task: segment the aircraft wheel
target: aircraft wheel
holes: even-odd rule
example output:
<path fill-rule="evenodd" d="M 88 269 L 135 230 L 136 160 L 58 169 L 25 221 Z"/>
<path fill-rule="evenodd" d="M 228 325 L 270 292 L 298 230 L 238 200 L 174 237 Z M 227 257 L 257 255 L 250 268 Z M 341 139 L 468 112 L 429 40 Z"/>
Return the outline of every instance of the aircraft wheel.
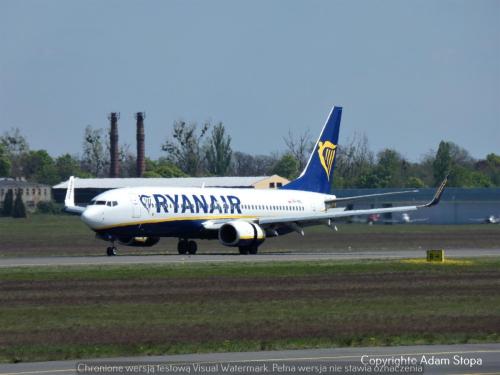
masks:
<path fill-rule="evenodd" d="M 194 241 L 191 240 L 187 242 L 187 252 L 192 255 L 196 254 L 197 250 L 197 243 Z"/>
<path fill-rule="evenodd" d="M 107 253 L 106 251 L 107 256 L 115 256 L 116 254 L 116 249 L 117 251 L 116 247 L 112 246 L 111 246 L 107 248 Z"/>
<path fill-rule="evenodd" d="M 186 240 L 179 240 L 177 247 L 178 253 L 182 255 L 186 254 L 188 250 L 188 241 Z"/>
<path fill-rule="evenodd" d="M 239 253 L 242 255 L 247 255 L 249 251 L 248 247 L 244 246 L 240 246 L 242 247 L 239 247 Z"/>

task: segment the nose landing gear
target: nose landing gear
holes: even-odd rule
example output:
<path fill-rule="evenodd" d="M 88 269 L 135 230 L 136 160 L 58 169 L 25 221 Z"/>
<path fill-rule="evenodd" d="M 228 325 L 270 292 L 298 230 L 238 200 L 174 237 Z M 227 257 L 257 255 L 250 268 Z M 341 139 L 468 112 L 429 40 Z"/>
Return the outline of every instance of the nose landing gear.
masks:
<path fill-rule="evenodd" d="M 178 252 L 179 254 L 183 255 L 187 253 L 191 255 L 192 255 L 196 254 L 197 250 L 197 244 L 195 241 L 191 240 L 184 239 L 180 239 L 177 246 Z"/>
<path fill-rule="evenodd" d="M 115 256 L 117 253 L 117 249 L 114 245 L 112 246 L 107 247 L 107 251 L 106 252 L 107 256 Z"/>

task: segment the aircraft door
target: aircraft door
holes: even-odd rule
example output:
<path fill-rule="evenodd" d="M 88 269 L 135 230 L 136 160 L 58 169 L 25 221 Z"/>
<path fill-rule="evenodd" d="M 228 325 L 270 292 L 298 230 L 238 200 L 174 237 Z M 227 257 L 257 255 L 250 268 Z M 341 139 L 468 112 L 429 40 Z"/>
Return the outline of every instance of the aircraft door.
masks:
<path fill-rule="evenodd" d="M 141 216 L 141 210 L 139 201 L 137 195 L 130 195 L 130 199 L 132 204 L 132 218 L 140 218 Z"/>

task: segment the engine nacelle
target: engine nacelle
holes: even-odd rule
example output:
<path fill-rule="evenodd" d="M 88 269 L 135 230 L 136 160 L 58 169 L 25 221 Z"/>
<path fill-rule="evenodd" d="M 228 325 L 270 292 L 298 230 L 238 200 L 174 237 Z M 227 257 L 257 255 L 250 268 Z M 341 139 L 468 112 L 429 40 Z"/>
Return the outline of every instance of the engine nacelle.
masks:
<path fill-rule="evenodd" d="M 256 224 L 244 221 L 239 221 L 235 220 L 224 224 L 220 227 L 218 236 L 220 243 L 226 246 L 241 246 L 258 245 L 265 240 L 265 234 L 262 228 Z"/>
<path fill-rule="evenodd" d="M 159 242 L 160 238 L 158 237 L 122 237 L 117 240 L 122 244 L 127 246 L 140 247 L 149 247 L 153 246 Z"/>

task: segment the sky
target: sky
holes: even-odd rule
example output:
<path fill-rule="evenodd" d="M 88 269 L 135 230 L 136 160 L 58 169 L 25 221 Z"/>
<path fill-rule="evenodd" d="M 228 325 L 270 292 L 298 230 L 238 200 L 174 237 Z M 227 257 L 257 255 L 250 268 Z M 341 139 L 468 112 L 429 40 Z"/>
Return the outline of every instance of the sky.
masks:
<path fill-rule="evenodd" d="M 120 112 L 119 128 L 120 140 L 135 149 L 135 111 L 146 111 L 146 155 L 153 158 L 165 155 L 160 146 L 170 134 L 174 121 L 181 119 L 189 122 L 222 121 L 232 138 L 233 149 L 254 154 L 267 154 L 285 149 L 283 138 L 289 130 L 298 135 L 308 129 L 315 140 L 333 104 L 344 107 L 339 144 L 345 143 L 356 134 L 365 134 L 372 149 L 395 148 L 406 158 L 416 161 L 444 140 L 452 141 L 469 150 L 474 157 L 483 158 L 490 152 L 500 153 L 500 0 L 456 1 L 359 1 L 235 0 L 95 1 L 50 1 L 0 0 L 0 133 L 17 126 L 27 138 L 32 149 L 47 149 L 52 156 L 81 153 L 84 129 L 88 125 L 100 128 L 108 127 L 107 114 L 113 111 Z"/>

